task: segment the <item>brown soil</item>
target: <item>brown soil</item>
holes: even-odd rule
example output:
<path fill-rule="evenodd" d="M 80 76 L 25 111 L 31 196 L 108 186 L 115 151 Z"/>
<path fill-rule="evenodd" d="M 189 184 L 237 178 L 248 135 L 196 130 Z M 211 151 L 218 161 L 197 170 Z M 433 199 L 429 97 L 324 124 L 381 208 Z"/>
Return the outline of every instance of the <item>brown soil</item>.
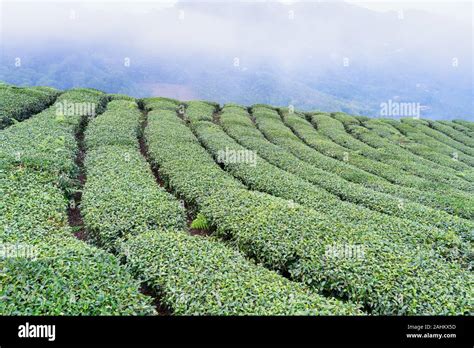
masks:
<path fill-rule="evenodd" d="M 77 179 L 79 183 L 79 187 L 73 196 L 67 210 L 69 224 L 71 227 L 76 238 L 82 240 L 86 240 L 87 236 L 80 208 L 80 204 L 82 199 L 82 189 L 86 181 L 86 175 L 84 169 L 85 148 L 84 143 L 84 131 L 87 121 L 86 117 L 84 117 L 79 127 L 79 130 L 76 134 L 76 141 L 78 145 L 78 151 L 75 160 L 76 165 L 79 169 L 79 174 Z"/>
<path fill-rule="evenodd" d="M 143 133 L 148 123 L 146 116 L 146 111 L 142 110 L 142 112 L 144 116 L 144 123 L 143 121 L 142 126 L 141 133 L 143 135 L 139 137 L 139 143 L 140 151 L 142 155 L 150 165 L 150 167 L 155 178 L 156 183 L 161 187 L 165 188 L 165 183 L 161 176 L 159 172 L 159 169 L 155 167 L 152 163 L 149 158 L 148 152 L 148 148 L 144 138 Z"/>
<path fill-rule="evenodd" d="M 153 304 L 159 316 L 167 316 L 172 315 L 171 309 L 164 305 L 160 302 L 160 296 L 154 291 L 151 288 L 144 284 L 142 284 L 140 288 L 140 292 L 145 295 L 151 297 L 153 300 Z"/>

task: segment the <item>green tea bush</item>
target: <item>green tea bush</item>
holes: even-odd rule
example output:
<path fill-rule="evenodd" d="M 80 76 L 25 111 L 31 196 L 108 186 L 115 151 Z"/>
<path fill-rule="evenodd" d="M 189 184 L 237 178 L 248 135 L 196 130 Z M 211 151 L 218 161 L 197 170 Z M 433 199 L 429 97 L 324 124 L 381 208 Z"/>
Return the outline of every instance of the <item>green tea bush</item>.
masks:
<path fill-rule="evenodd" d="M 332 140 L 312 127 L 312 125 L 301 116 L 297 114 L 291 114 L 283 112 L 283 120 L 286 125 L 291 128 L 294 133 L 307 144 L 322 153 L 326 155 L 351 164 L 371 173 L 385 178 L 392 183 L 397 185 L 382 185 L 378 190 L 376 186 L 374 189 L 391 194 L 441 210 L 470 219 L 474 217 L 474 202 L 472 195 L 464 194 L 456 190 L 451 189 L 448 185 L 437 185 L 433 182 L 405 172 L 393 166 L 377 161 L 372 160 L 360 155 L 356 152 L 343 147 Z"/>
<path fill-rule="evenodd" d="M 443 125 L 451 128 L 461 133 L 452 133 L 451 138 L 458 142 L 464 143 L 465 139 L 468 143 L 464 145 L 470 146 L 469 144 L 473 141 L 474 135 L 474 131 L 469 127 L 470 122 L 462 120 L 454 120 L 450 121 L 436 121 Z M 447 132 L 452 132 L 452 130 L 448 128 Z M 434 121 L 429 120 L 425 120 L 429 123 Z M 448 133 L 443 133 L 446 134 Z"/>
<path fill-rule="evenodd" d="M 357 232 L 342 228 L 321 219 L 321 215 L 298 204 L 288 205 L 288 201 L 262 193 L 247 190 L 227 173 L 222 171 L 185 125 L 172 111 L 151 111 L 148 116 L 148 126 L 145 131 L 150 156 L 160 168 L 160 172 L 172 188 L 187 201 L 196 204 L 201 212 L 216 229 L 216 235 L 229 240 L 247 255 L 271 269 L 289 273 L 292 279 L 303 282 L 322 292 L 362 304 L 371 312 L 381 314 L 426 314 L 440 312 L 447 314 L 467 313 L 469 300 L 465 285 L 472 280 L 469 273 L 458 264 L 449 262 L 433 253 L 410 245 L 395 244 L 378 237 L 376 232 L 366 230 Z M 333 246 L 339 247 L 348 245 L 360 245 L 365 250 L 363 258 L 334 258 L 327 254 Z M 404 279 L 396 289 L 388 291 L 397 279 Z M 433 283 L 444 284 L 444 290 L 431 289 Z"/>
<path fill-rule="evenodd" d="M 459 152 L 459 161 L 453 160 L 452 153 L 457 151 L 451 148 L 451 150 L 438 141 L 419 131 L 409 123 L 406 121 L 402 122 L 395 120 L 387 119 L 383 121 L 392 127 L 390 134 L 387 134 L 387 138 L 391 141 L 414 153 L 419 156 L 443 166 L 452 168 L 459 171 L 469 171 L 470 169 L 469 165 L 472 160 L 469 156 Z M 376 127 L 372 130 L 377 131 Z"/>
<path fill-rule="evenodd" d="M 146 106 L 146 108 L 150 110 L 154 108 L 165 109 L 174 111 L 181 104 L 183 104 L 181 102 L 175 99 L 160 97 L 153 97 L 151 98 L 145 98 L 140 100 L 139 102 Z"/>
<path fill-rule="evenodd" d="M 88 150 L 85 162 L 87 177 L 81 206 L 85 224 L 89 232 L 101 246 L 115 251 L 117 247 L 116 243 L 122 238 L 148 230 L 153 229 L 185 228 L 184 210 L 180 207 L 177 200 L 157 185 L 148 164 L 138 150 L 138 134 L 141 118 L 141 114 L 135 102 L 123 101 L 114 101 L 109 104 L 108 110 L 103 114 L 90 122 L 85 133 L 85 143 Z"/>
<path fill-rule="evenodd" d="M 84 192 L 81 206 L 85 224 L 91 235 L 104 247 L 111 250 L 116 250 L 116 244 L 118 240 L 151 229 L 185 228 L 184 212 L 176 199 L 157 185 L 147 163 L 134 147 L 116 146 L 108 145 L 89 151 L 85 162 L 88 178 L 84 188 Z"/>
<path fill-rule="evenodd" d="M 269 140 L 295 156 L 312 165 L 313 178 L 319 171 L 321 179 L 318 184 L 324 187 L 328 191 L 337 195 L 342 199 L 350 201 L 364 206 L 376 211 L 403 218 L 411 219 L 416 222 L 428 224 L 443 229 L 452 229 L 464 237 L 469 238 L 474 227 L 474 223 L 468 220 L 453 216 L 443 211 L 427 207 L 418 203 L 405 200 L 380 192 L 375 191 L 349 181 L 345 180 L 340 176 L 321 169 L 321 165 L 324 161 L 324 156 L 318 158 L 311 153 L 318 153 L 305 145 L 280 121 L 276 112 L 272 112 L 267 109 L 258 108 L 252 111 L 256 121 L 257 127 L 265 136 Z"/>
<path fill-rule="evenodd" d="M 471 147 L 459 141 L 452 138 L 448 135 L 440 131 L 438 131 L 430 127 L 430 121 L 428 120 L 403 119 L 400 121 L 408 123 L 412 126 L 418 131 L 423 133 L 433 139 L 444 145 L 438 145 L 437 148 L 452 157 L 453 152 L 459 152 L 458 155 L 463 155 L 461 152 L 470 156 L 470 160 L 472 161 L 472 156 L 474 156 L 474 148 Z M 465 137 L 465 135 L 457 131 L 452 132 L 461 137 Z M 442 123 L 441 123 L 442 127 L 448 127 L 448 133 L 452 128 Z M 474 147 L 474 140 L 472 145 Z M 462 159 L 459 156 L 458 159 Z"/>
<path fill-rule="evenodd" d="M 192 121 L 204 120 L 209 121 L 213 121 L 213 113 L 216 109 L 215 105 L 211 105 L 203 102 L 188 102 L 185 115 L 187 120 Z"/>
<path fill-rule="evenodd" d="M 14 243 L 20 243 L 24 241 L 35 244 L 40 242 L 49 236 L 55 235 L 61 237 L 69 236 L 67 217 L 65 213 L 68 203 L 60 186 L 59 179 L 46 172 L 36 171 L 19 167 L 8 171 L 0 171 L 0 195 L 2 199 L 0 206 L 0 237 L 3 242 Z"/>
<path fill-rule="evenodd" d="M 71 117 L 71 122 L 56 119 L 56 114 L 49 109 L 36 117 L 8 128 L 1 133 L 2 138 L 2 166 L 0 170 L 0 246 L 2 250 L 0 257 L 0 314 L 5 315 L 143 315 L 155 313 L 149 298 L 139 293 L 139 285 L 114 257 L 75 238 L 68 224 L 66 209 L 68 204 L 64 190 L 69 183 L 64 181 L 64 176 L 71 175 L 77 145 L 74 140 L 74 134 L 80 122 L 79 117 Z M 81 99 L 76 91 L 69 96 L 67 92 L 63 95 L 84 101 L 97 99 L 96 92 L 80 91 Z M 27 142 L 30 148 L 22 144 L 27 156 L 18 158 L 11 153 L 20 143 L 17 138 Z M 56 142 L 58 136 L 62 141 Z"/>
<path fill-rule="evenodd" d="M 67 202 L 63 192 L 54 178 L 48 173 L 21 168 L 0 173 L 0 195 L 2 199 L 0 206 L 0 244 L 3 253 L 0 257 L 0 315 L 141 315 L 154 313 L 150 300 L 138 292 L 138 284 L 113 257 L 76 239 L 68 225 L 66 211 Z M 16 249 L 19 246 L 34 253 L 31 258 L 27 255 L 3 255 L 7 247 Z"/>
<path fill-rule="evenodd" d="M 371 231 L 380 232 L 380 238 L 386 239 L 392 242 L 407 242 L 417 245 L 423 245 L 429 249 L 436 248 L 443 255 L 451 257 L 462 249 L 462 255 L 468 254 L 468 246 L 451 232 L 441 231 L 435 228 L 407 220 L 387 216 L 341 200 L 323 191 L 306 181 L 296 176 L 270 164 L 256 155 L 255 165 L 244 162 L 224 160 L 223 164 L 227 171 L 247 185 L 250 189 L 268 193 L 289 200 L 289 207 L 292 201 L 314 209 L 314 213 L 318 212 L 323 213 L 321 219 L 327 221 L 329 225 L 337 225 L 354 231 L 367 229 Z M 193 122 L 191 127 L 201 143 L 213 156 L 215 160 L 219 160 L 219 153 L 225 149 L 237 152 L 246 150 L 215 125 L 206 121 Z M 224 108 L 223 118 L 237 118 L 238 116 L 228 112 Z"/>
<path fill-rule="evenodd" d="M 155 314 L 150 299 L 138 292 L 139 283 L 125 270 L 113 256 L 71 237 L 63 240 L 50 239 L 46 238 L 43 243 L 35 244 L 38 255 L 36 259 L 12 258 L 0 259 L 0 267 L 2 271 L 0 278 L 0 314 L 5 315 L 148 315 Z"/>
<path fill-rule="evenodd" d="M 142 115 L 138 108 L 137 104 L 132 101 L 116 100 L 110 102 L 107 107 L 107 111 L 91 121 L 84 133 L 86 149 L 88 151 L 101 146 L 114 145 L 127 146 L 138 150 L 138 138 L 140 130 L 140 122 L 142 119 Z M 111 130 L 113 126 L 113 132 Z"/>
<path fill-rule="evenodd" d="M 472 154 L 472 149 L 474 146 L 474 139 L 472 138 L 474 134 L 468 132 L 470 131 L 473 132 L 474 130 L 471 122 L 456 120 L 452 121 L 449 125 L 442 121 L 434 121 L 428 120 L 429 127 L 430 127 L 448 136 L 452 139 L 458 142 L 462 143 L 471 149 L 470 154 Z M 464 146 L 463 149 L 467 149 Z"/>
<path fill-rule="evenodd" d="M 81 206 L 87 228 L 99 243 L 110 250 L 120 251 L 132 273 L 160 295 L 161 301 L 176 314 L 211 314 L 215 315 L 270 314 L 360 314 L 355 306 L 312 294 L 301 285 L 293 283 L 272 272 L 245 260 L 239 253 L 219 242 L 205 238 L 193 237 L 174 230 L 185 229 L 184 212 L 176 199 L 157 186 L 145 160 L 141 156 L 136 146 L 129 144 L 133 139 L 138 142 L 137 135 L 134 130 L 139 123 L 139 110 L 135 107 L 129 108 L 128 102 L 112 102 L 108 111 L 91 122 L 86 132 L 86 144 L 93 150 L 88 151 L 85 164 L 88 177 Z M 113 140 L 107 136 L 107 131 L 115 134 Z"/>
<path fill-rule="evenodd" d="M 107 95 L 109 102 L 111 101 L 118 100 L 135 101 L 135 98 L 127 95 L 121 94 L 107 94 Z"/>
<path fill-rule="evenodd" d="M 211 238 L 196 236 L 190 236 L 183 232 L 150 231 L 143 234 L 133 237 L 123 245 L 123 253 L 132 272 L 154 289 L 159 289 L 162 301 L 177 315 L 354 315 L 361 314 L 354 305 L 323 297 L 310 292 L 304 286 L 290 281 L 264 268 L 246 260 L 240 253 Z"/>
<path fill-rule="evenodd" d="M 65 179 L 77 177 L 77 167 L 72 159 L 78 150 L 75 135 L 79 128 L 84 116 L 79 114 L 72 114 L 64 115 L 58 114 L 57 103 L 88 103 L 95 106 L 95 110 L 102 110 L 105 102 L 105 94 L 81 89 L 82 90 L 71 90 L 62 94 L 57 100 L 56 104 L 47 109 L 34 117 L 10 127 L 0 132 L 0 169 L 8 169 L 19 165 L 53 173 L 57 176 L 61 176 Z"/>
<path fill-rule="evenodd" d="M 53 103 L 60 93 L 58 90 L 46 87 L 18 87 L 6 85 L 0 85 L 0 98 L 1 102 L 0 107 L 0 130 L 18 121 L 22 121 L 43 110 Z"/>
<path fill-rule="evenodd" d="M 343 124 L 338 120 L 330 117 L 327 114 L 317 113 L 308 115 L 309 119 L 319 132 L 327 136 L 332 140 L 340 145 L 357 152 L 365 157 L 385 163 L 394 167 L 399 168 L 423 178 L 461 190 L 474 190 L 473 185 L 459 177 L 457 172 L 449 168 L 444 168 L 426 160 L 392 143 L 366 128 L 361 125 L 356 125 L 352 122 L 347 123 L 347 133 Z M 378 123 L 383 125 L 383 121 L 376 119 L 371 119 L 372 123 Z"/>
<path fill-rule="evenodd" d="M 459 130 L 463 129 L 461 130 L 464 132 L 474 132 L 474 124 L 471 122 L 464 120 L 455 119 L 455 120 L 450 121 L 452 122 L 452 127 Z M 472 134 L 471 133 L 467 134 L 470 135 L 472 138 Z M 460 128 L 461 127 L 462 127 L 464 128 Z"/>

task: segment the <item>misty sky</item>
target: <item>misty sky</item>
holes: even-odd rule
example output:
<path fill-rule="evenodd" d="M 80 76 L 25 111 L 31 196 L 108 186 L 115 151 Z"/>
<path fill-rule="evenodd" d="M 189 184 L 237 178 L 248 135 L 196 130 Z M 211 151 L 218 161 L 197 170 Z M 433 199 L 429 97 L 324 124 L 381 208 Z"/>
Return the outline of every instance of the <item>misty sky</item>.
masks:
<path fill-rule="evenodd" d="M 472 50 L 472 3 L 467 1 L 417 1 L 333 1 L 329 2 L 265 1 L 242 2 L 232 1 L 137 1 L 129 2 L 101 1 L 14 1 L 2 0 L 1 5 L 1 33 L 2 65 L 13 64 L 13 58 L 22 57 L 26 65 L 30 56 L 46 55 L 54 51 L 50 58 L 52 65 L 56 56 L 62 52 L 82 52 L 102 54 L 110 64 L 121 64 L 127 60 L 131 66 L 145 67 L 161 64 L 162 60 L 175 60 L 181 64 L 180 69 L 190 77 L 226 68 L 245 74 L 271 71 L 279 81 L 308 84 L 308 79 L 327 81 L 330 73 L 342 83 L 365 83 L 364 77 L 373 82 L 370 88 L 384 88 L 380 81 L 385 81 L 420 89 L 440 100 L 451 100 L 453 95 L 441 95 L 443 86 L 459 88 L 459 94 L 465 99 L 472 94 L 473 63 Z M 330 87 L 323 91 L 342 98 L 329 80 Z M 389 98 L 406 92 L 390 91 Z M 167 80 L 167 83 L 185 84 L 188 82 Z M 462 103 L 454 98 L 452 103 Z M 381 101 L 373 100 L 374 105 Z"/>

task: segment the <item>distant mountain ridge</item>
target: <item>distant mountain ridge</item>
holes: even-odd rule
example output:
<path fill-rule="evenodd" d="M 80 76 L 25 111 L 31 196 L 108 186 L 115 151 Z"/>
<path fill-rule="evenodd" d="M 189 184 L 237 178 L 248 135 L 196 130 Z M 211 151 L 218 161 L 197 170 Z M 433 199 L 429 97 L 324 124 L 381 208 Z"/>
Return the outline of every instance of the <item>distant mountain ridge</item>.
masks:
<path fill-rule="evenodd" d="M 0 79 L 18 85 L 46 85 L 61 89 L 86 86 L 114 93 L 122 93 L 141 97 L 157 95 L 215 100 L 221 103 L 234 102 L 242 104 L 266 103 L 281 106 L 293 105 L 302 110 L 340 111 L 358 115 L 380 116 L 382 105 L 392 100 L 402 103 L 419 103 L 422 107 L 422 117 L 437 119 L 459 118 L 473 121 L 472 44 L 466 41 L 465 26 L 422 11 L 406 11 L 401 20 L 395 12 L 380 13 L 345 3 L 300 3 L 289 5 L 277 3 L 201 3 L 179 2 L 171 8 L 145 10 L 141 13 L 122 11 L 112 6 L 106 12 L 77 6 L 78 18 L 75 22 L 64 20 L 54 29 L 55 41 L 48 40 L 47 31 L 31 36 L 31 45 L 13 38 L 22 29 L 9 21 L 17 10 L 22 15 L 26 10 L 9 3 L 4 6 L 5 19 L 0 70 Z M 46 21 L 56 18 L 61 8 L 43 4 L 44 19 L 33 17 L 34 25 L 40 27 Z M 118 40 L 113 20 L 121 24 L 130 23 Z M 17 57 L 21 57 L 21 67 L 15 64 Z M 86 29 L 94 31 L 94 35 L 87 34 Z"/>

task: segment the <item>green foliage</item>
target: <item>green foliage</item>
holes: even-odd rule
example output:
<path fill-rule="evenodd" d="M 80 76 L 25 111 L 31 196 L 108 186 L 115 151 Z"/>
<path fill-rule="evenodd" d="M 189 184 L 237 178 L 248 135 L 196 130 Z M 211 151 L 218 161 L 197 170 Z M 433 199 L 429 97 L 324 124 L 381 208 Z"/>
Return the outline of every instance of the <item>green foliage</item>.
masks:
<path fill-rule="evenodd" d="M 175 198 L 157 186 L 155 180 L 147 162 L 140 153 L 138 147 L 138 131 L 140 123 L 141 114 L 135 103 L 131 109 L 129 101 L 114 101 L 109 104 L 108 111 L 91 121 L 85 133 L 85 142 L 88 149 L 85 164 L 87 179 L 84 190 L 81 208 L 85 224 L 88 230 L 100 245 L 110 250 L 116 250 L 118 241 L 150 229 L 184 228 L 185 224 L 184 212 Z"/>
<path fill-rule="evenodd" d="M 107 107 L 107 112 L 92 120 L 85 131 L 85 142 L 87 151 L 98 147 L 110 145 L 117 145 L 131 147 L 135 153 L 138 148 L 138 137 L 140 129 L 140 123 L 142 116 L 138 110 L 135 101 L 116 100 L 109 103 Z M 113 125 L 113 132 L 111 130 Z"/>
<path fill-rule="evenodd" d="M 209 229 L 209 223 L 205 216 L 203 214 L 199 213 L 198 214 L 194 220 L 192 222 L 190 227 L 194 229 Z"/>
<path fill-rule="evenodd" d="M 187 105 L 185 116 L 187 120 L 194 121 L 202 120 L 211 121 L 213 120 L 213 114 L 216 110 L 215 106 L 202 102 L 188 102 Z"/>
<path fill-rule="evenodd" d="M 183 104 L 179 101 L 174 99 L 162 97 L 155 97 L 151 98 L 145 98 L 140 100 L 140 102 L 147 106 L 145 108 L 150 109 L 155 108 L 160 109 L 173 110 L 173 111 L 181 104 Z"/>
<path fill-rule="evenodd" d="M 462 128 L 464 133 L 468 133 L 472 138 L 472 134 L 468 132 L 474 132 L 474 123 L 469 121 L 456 119 L 452 121 L 453 125 L 451 126 L 457 130 L 456 125 L 464 127 Z"/>
<path fill-rule="evenodd" d="M 391 126 L 389 138 L 394 143 L 399 145 L 417 155 L 440 165 L 460 171 L 473 172 L 469 165 L 474 165 L 474 159 L 458 150 L 454 149 L 431 137 L 421 132 L 417 128 L 414 120 L 390 120 L 388 119 L 383 121 Z M 458 160 L 453 160 L 452 153 L 458 152 Z M 377 132 L 377 126 L 372 129 Z"/>
<path fill-rule="evenodd" d="M 65 212 L 67 202 L 61 189 L 57 177 L 46 172 L 36 171 L 19 167 L 8 171 L 0 171 L 0 195 L 2 199 L 0 206 L 0 241 L 14 243 L 20 243 L 24 241 L 35 244 L 40 242 L 48 236 L 66 237 L 69 233 L 67 229 L 68 224 Z"/>
<path fill-rule="evenodd" d="M 262 267 L 247 261 L 241 254 L 218 241 L 210 238 L 188 235 L 183 232 L 150 231 L 132 238 L 123 245 L 123 253 L 132 272 L 153 288 L 160 289 L 162 301 L 171 308 L 176 315 L 356 315 L 361 313 L 356 306 L 313 294 L 300 284 L 294 283 Z"/>
<path fill-rule="evenodd" d="M 0 130 L 18 121 L 22 121 L 50 106 L 61 92 L 52 88 L 44 87 L 18 87 L 7 85 L 0 85 Z"/>
<path fill-rule="evenodd" d="M 121 94 L 107 94 L 109 101 L 120 100 L 135 101 L 135 98 L 132 97 L 127 95 Z"/>
<path fill-rule="evenodd" d="M 244 259 L 240 254 L 217 241 L 188 236 L 181 232 L 174 232 L 175 229 L 184 229 L 184 212 L 179 206 L 177 200 L 156 185 L 147 164 L 138 151 L 137 147 L 129 144 L 133 138 L 137 143 L 136 135 L 123 130 L 133 130 L 138 123 L 139 110 L 128 108 L 126 102 L 112 102 L 109 110 L 90 123 L 86 135 L 86 144 L 93 149 L 88 152 L 85 164 L 88 176 L 83 195 L 82 210 L 86 226 L 100 244 L 106 248 L 121 252 L 132 272 L 153 289 L 160 292 L 162 300 L 177 314 L 213 314 L 217 315 L 258 314 L 360 314 L 355 306 L 313 295 L 301 285 L 297 285 Z M 200 214 L 196 222 L 200 229 L 207 225 L 207 220 Z M 112 131 L 117 134 L 112 143 L 105 133 Z"/>
<path fill-rule="evenodd" d="M 247 185 L 250 189 L 271 194 L 288 200 L 289 208 L 293 201 L 325 214 L 320 217 L 327 221 L 329 225 L 340 225 L 355 231 L 362 231 L 366 229 L 370 231 L 381 232 L 379 238 L 389 239 L 392 243 L 401 242 L 409 242 L 419 245 L 423 245 L 430 251 L 435 244 L 441 255 L 451 257 L 458 249 L 462 249 L 466 255 L 468 251 L 468 246 L 461 242 L 459 237 L 455 236 L 452 231 L 443 231 L 421 223 L 416 223 L 410 220 L 391 217 L 368 209 L 349 202 L 342 201 L 337 197 L 310 183 L 269 163 L 262 158 L 257 156 L 255 165 L 243 162 L 228 162 L 224 164 L 227 171 Z M 241 151 L 246 149 L 231 138 L 219 127 L 209 122 L 199 121 L 190 125 L 201 143 L 213 156 L 217 161 L 219 153 L 223 149 L 230 149 L 234 151 Z M 222 117 L 222 122 L 226 124 L 227 128 L 231 128 L 229 121 L 234 121 L 240 117 L 249 117 L 232 114 L 225 107 Z M 254 148 L 256 153 L 260 153 L 261 148 Z M 252 133 L 252 128 L 248 129 L 247 135 Z M 245 137 L 244 129 L 241 138 Z"/>
<path fill-rule="evenodd" d="M 2 143 L 0 154 L 3 163 L 0 172 L 0 243 L 3 251 L 5 246 L 20 246 L 31 251 L 30 255 L 12 255 L 0 258 L 0 268 L 2 272 L 0 279 L 0 313 L 4 315 L 147 315 L 155 312 L 150 303 L 150 299 L 139 292 L 139 284 L 112 255 L 106 253 L 75 238 L 69 226 L 66 211 L 68 202 L 64 193 L 64 184 L 74 177 L 74 158 L 77 147 L 74 137 L 81 117 L 71 117 L 70 121 L 56 121 L 54 106 L 34 117 L 0 132 Z M 72 97 L 83 102 L 96 99 L 96 92 L 81 91 L 64 94 L 66 98 Z M 24 151 L 24 156 L 16 157 L 14 152 L 20 149 Z"/>
<path fill-rule="evenodd" d="M 298 204 L 288 205 L 288 201 L 262 193 L 248 190 L 226 172 L 222 171 L 186 126 L 173 112 L 154 110 L 149 113 L 148 126 L 145 132 L 151 157 L 160 168 L 160 172 L 174 190 L 189 203 L 196 204 L 201 213 L 217 228 L 216 235 L 228 239 L 244 253 L 271 269 L 289 273 L 292 279 L 310 285 L 313 289 L 362 304 L 375 314 L 456 314 L 467 313 L 469 300 L 465 284 L 472 283 L 471 275 L 457 263 L 450 262 L 430 251 L 405 243 L 397 243 L 381 237 L 383 233 L 364 229 L 356 230 L 335 224 L 314 211 Z M 364 246 L 365 254 L 363 259 L 325 257 L 329 246 L 347 244 Z M 440 284 L 435 290 L 432 284 Z M 404 301 L 399 301 L 401 293 Z"/>
<path fill-rule="evenodd" d="M 471 313 L 474 278 L 468 266 L 472 259 L 474 156 L 472 123 L 461 121 L 371 119 L 342 113 L 301 113 L 261 104 L 250 109 L 231 103 L 220 109 L 217 103 L 202 101 L 181 102 L 170 98 L 136 99 L 120 94 L 107 95 L 95 89 L 79 88 L 62 93 L 47 87 L 18 88 L 0 83 L 0 95 L 11 120 L 32 117 L 0 131 L 0 245 L 27 246 L 34 256 L 0 258 L 0 314 L 10 315 L 154 315 L 151 299 L 139 292 L 140 283 L 145 283 L 175 315 L 358 315 L 363 310 L 375 315 L 456 315 Z M 66 217 L 67 193 L 73 191 L 78 169 L 74 159 L 79 149 L 75 135 L 85 124 L 86 180 L 80 209 L 93 246 L 76 239 Z M 147 160 L 140 154 L 139 141 L 144 114 L 139 109 L 149 110 L 144 136 L 152 165 L 156 167 L 167 188 L 199 213 L 190 228 L 216 230 L 210 238 L 186 234 L 186 215 L 181 203 L 156 182 Z M 97 117 L 56 112 L 57 106 L 66 103 L 93 103 Z M 219 158 L 225 149 L 233 151 L 253 151 L 255 161 L 235 161 Z M 114 251 L 126 265 L 121 265 L 116 257 L 106 251 Z M 346 255 L 347 250 L 356 247 L 356 254 Z M 450 157 L 457 152 L 456 162 Z"/>
<path fill-rule="evenodd" d="M 0 132 L 0 169 L 5 169 L 15 167 L 19 165 L 44 171 L 68 178 L 75 178 L 77 174 L 77 166 L 72 159 L 78 150 L 75 135 L 84 116 L 77 114 L 58 116 L 57 109 L 57 103 L 66 102 L 71 103 L 75 102 L 86 103 L 97 106 L 95 110 L 100 110 L 105 102 L 105 95 L 96 91 L 80 90 L 72 90 L 62 94 L 54 105 L 34 117 L 10 127 Z"/>
<path fill-rule="evenodd" d="M 64 239 L 45 239 L 42 243 L 34 245 L 39 254 L 37 259 L 12 258 L 0 259 L 0 266 L 3 272 L 0 281 L 0 314 L 5 315 L 148 315 L 156 313 L 150 303 L 150 299 L 138 292 L 139 283 L 125 270 L 113 256 L 72 237 Z"/>
<path fill-rule="evenodd" d="M 432 181 L 405 172 L 394 166 L 362 156 L 356 151 L 344 147 L 331 140 L 331 138 L 325 135 L 323 130 L 317 130 L 299 114 L 293 114 L 283 113 L 283 122 L 301 139 L 307 144 L 325 155 L 331 157 L 352 165 L 383 178 L 387 179 L 391 184 L 384 183 L 374 186 L 364 185 L 375 190 L 391 194 L 410 201 L 416 202 L 457 215 L 470 219 L 474 217 L 474 201 L 472 195 L 468 195 L 452 188 L 447 185 L 436 184 Z M 328 130 L 332 134 L 337 133 L 336 129 L 333 128 Z"/>
<path fill-rule="evenodd" d="M 442 184 L 446 186 L 464 191 L 473 191 L 474 187 L 471 183 L 467 182 L 459 176 L 459 172 L 450 168 L 443 167 L 416 155 L 384 138 L 383 136 L 372 130 L 372 125 L 377 125 L 381 134 L 385 134 L 390 131 L 390 127 L 384 123 L 382 119 L 371 119 L 370 122 L 364 122 L 364 126 L 346 123 L 346 126 L 338 120 L 319 113 L 309 116 L 310 120 L 320 132 L 326 135 L 335 142 L 368 158 L 379 161 L 426 179 L 434 181 L 438 185 Z"/>
<path fill-rule="evenodd" d="M 379 212 L 412 220 L 416 222 L 428 224 L 443 229 L 456 231 L 462 236 L 469 236 L 474 227 L 474 222 L 451 215 L 443 211 L 424 206 L 418 203 L 404 200 L 402 206 L 400 198 L 365 187 L 361 184 L 368 185 L 369 179 L 366 172 L 358 171 L 334 159 L 323 155 L 307 146 L 285 126 L 276 112 L 261 108 L 254 108 L 253 113 L 257 127 L 271 142 L 303 161 L 311 165 L 311 180 L 342 199 L 358 204 Z M 350 122 L 358 122 L 356 119 Z M 355 183 L 360 180 L 360 184 Z"/>
<path fill-rule="evenodd" d="M 468 151 L 472 155 L 474 144 L 473 134 L 471 133 L 473 130 L 472 122 L 462 121 L 455 121 L 448 123 L 441 121 L 428 121 L 428 125 L 439 133 L 444 134 L 454 140 L 457 144 L 461 143 L 467 146 L 459 147 L 464 151 Z M 452 144 L 451 140 L 449 144 Z"/>
<path fill-rule="evenodd" d="M 441 128 L 447 127 L 446 133 L 433 129 L 430 125 L 430 121 L 417 119 L 403 119 L 400 121 L 408 123 L 413 127 L 415 132 L 421 132 L 428 137 L 423 138 L 428 146 L 432 146 L 438 151 L 452 157 L 453 153 L 457 151 L 457 159 L 469 164 L 472 163 L 472 157 L 474 154 L 474 149 L 471 147 L 474 146 L 474 141 L 470 138 L 446 125 L 441 122 Z M 462 140 L 464 138 L 468 145 L 464 144 L 456 139 Z M 450 132 L 455 139 L 449 136 Z"/>

